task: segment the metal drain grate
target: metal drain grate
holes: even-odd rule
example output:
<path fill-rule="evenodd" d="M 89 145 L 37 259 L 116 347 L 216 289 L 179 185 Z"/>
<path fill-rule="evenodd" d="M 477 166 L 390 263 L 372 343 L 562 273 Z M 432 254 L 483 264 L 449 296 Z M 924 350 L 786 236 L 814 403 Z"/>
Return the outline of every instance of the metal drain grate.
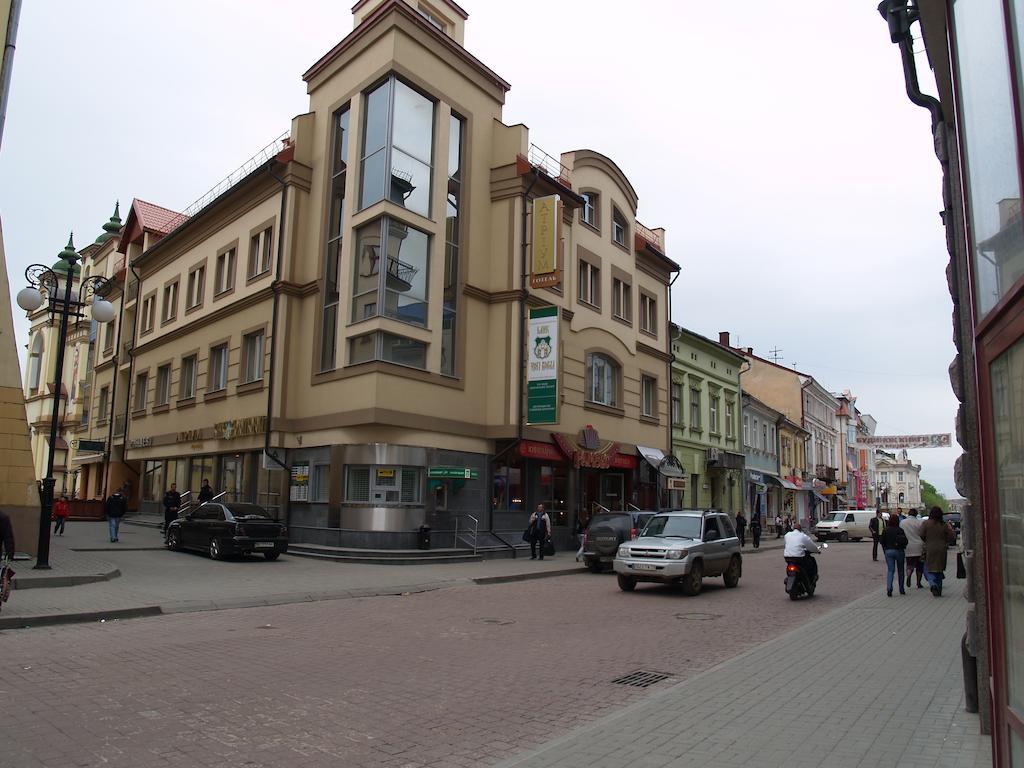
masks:
<path fill-rule="evenodd" d="M 664 673 L 645 671 L 641 670 L 629 673 L 612 681 L 611 683 L 644 688 L 649 687 L 670 677 L 670 675 Z"/>

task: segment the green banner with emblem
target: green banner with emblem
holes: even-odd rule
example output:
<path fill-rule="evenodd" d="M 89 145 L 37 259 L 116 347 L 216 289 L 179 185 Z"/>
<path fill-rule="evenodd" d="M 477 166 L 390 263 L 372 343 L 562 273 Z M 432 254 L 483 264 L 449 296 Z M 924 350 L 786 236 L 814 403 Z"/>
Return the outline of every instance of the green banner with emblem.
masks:
<path fill-rule="evenodd" d="M 557 424 L 559 395 L 558 376 L 559 349 L 558 345 L 559 313 L 558 306 L 531 308 L 529 314 L 527 365 L 527 424 Z"/>

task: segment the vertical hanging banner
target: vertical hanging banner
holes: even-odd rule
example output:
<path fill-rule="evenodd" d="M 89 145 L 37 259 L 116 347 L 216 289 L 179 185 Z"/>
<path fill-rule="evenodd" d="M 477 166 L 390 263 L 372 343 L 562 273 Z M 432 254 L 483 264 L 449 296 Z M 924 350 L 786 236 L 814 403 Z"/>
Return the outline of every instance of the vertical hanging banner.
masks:
<path fill-rule="evenodd" d="M 561 281 L 561 273 L 559 265 L 559 257 L 561 234 L 561 203 L 558 195 L 535 198 L 532 202 L 532 251 L 530 265 L 530 286 L 534 288 L 558 286 Z"/>
<path fill-rule="evenodd" d="M 527 423 L 532 424 L 557 424 L 559 391 L 558 382 L 558 344 L 559 310 L 556 306 L 529 309 L 529 318 L 527 373 Z"/>

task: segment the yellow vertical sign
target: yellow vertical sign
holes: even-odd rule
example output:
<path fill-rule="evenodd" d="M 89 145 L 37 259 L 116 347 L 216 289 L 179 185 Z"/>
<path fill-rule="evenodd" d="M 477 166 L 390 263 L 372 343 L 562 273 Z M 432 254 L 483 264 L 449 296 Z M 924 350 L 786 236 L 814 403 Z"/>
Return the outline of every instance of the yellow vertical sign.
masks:
<path fill-rule="evenodd" d="M 530 264 L 530 284 L 533 288 L 558 286 L 561 280 L 559 261 L 561 227 L 560 200 L 558 195 L 535 198 L 532 202 L 532 256 Z"/>

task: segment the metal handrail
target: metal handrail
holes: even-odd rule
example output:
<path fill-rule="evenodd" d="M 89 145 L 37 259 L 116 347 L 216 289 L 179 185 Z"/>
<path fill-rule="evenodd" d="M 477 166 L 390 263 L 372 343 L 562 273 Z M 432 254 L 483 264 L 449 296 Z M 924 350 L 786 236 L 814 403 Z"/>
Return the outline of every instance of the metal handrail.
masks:
<path fill-rule="evenodd" d="M 633 509 L 634 511 L 641 512 L 645 511 L 635 504 L 631 503 L 627 503 L 627 507 Z"/>
<path fill-rule="evenodd" d="M 600 511 L 606 513 L 611 513 L 611 510 L 603 505 L 595 501 L 591 501 L 592 509 L 595 508 Z"/>
<path fill-rule="evenodd" d="M 453 543 L 455 549 L 458 545 L 458 528 L 459 518 L 465 517 L 472 521 L 473 525 L 473 552 L 476 556 L 478 548 L 478 536 L 479 520 L 471 514 L 460 514 L 454 516 L 454 521 L 455 525 Z"/>

